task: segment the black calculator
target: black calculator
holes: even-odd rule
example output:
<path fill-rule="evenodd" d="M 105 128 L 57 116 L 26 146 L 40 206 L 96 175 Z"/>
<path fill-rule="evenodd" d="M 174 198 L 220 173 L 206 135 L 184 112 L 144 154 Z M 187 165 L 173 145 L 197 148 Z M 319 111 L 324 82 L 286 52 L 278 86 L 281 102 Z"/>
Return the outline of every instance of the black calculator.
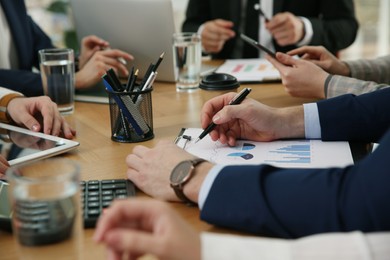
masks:
<path fill-rule="evenodd" d="M 135 195 L 135 188 L 132 182 L 128 180 L 122 179 L 113 179 L 109 180 L 99 180 L 81 181 L 81 200 L 83 207 L 84 228 L 88 228 L 95 227 L 97 220 L 103 209 L 108 207 L 112 203 L 114 199 L 121 199 L 130 197 Z"/>
<path fill-rule="evenodd" d="M 81 181 L 80 185 L 81 201 L 83 209 L 84 228 L 91 228 L 95 227 L 97 221 L 104 208 L 108 208 L 115 199 L 122 199 L 135 196 L 135 186 L 131 181 L 124 179 L 109 179 L 105 180 L 97 180 Z M 0 230 L 12 232 L 11 221 L 11 209 L 8 198 L 8 183 L 4 182 L 0 182 Z M 30 218 L 33 222 L 30 226 L 39 227 L 43 225 L 38 221 L 44 221 L 48 211 L 54 208 L 48 206 L 47 209 L 42 205 L 37 205 L 27 205 L 28 209 L 20 211 L 30 215 L 23 216 Z"/>

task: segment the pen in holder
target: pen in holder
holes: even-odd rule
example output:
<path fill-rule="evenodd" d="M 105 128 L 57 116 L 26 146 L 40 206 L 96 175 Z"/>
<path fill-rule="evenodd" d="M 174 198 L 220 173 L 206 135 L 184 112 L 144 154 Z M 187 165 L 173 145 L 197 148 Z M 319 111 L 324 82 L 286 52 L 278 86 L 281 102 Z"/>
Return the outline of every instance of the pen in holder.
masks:
<path fill-rule="evenodd" d="M 109 99 L 110 112 L 111 132 L 111 140 L 119 142 L 126 142 L 130 143 L 146 141 L 154 138 L 153 127 L 152 100 L 151 94 L 153 89 L 152 87 L 142 91 L 122 92 L 115 91 L 109 88 L 106 88 Z"/>

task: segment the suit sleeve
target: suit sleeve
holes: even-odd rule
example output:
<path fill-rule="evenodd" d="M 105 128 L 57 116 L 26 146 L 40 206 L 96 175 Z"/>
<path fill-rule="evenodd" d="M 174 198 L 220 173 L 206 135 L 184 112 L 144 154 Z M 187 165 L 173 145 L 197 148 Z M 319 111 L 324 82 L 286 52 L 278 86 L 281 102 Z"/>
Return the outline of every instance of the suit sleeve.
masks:
<path fill-rule="evenodd" d="M 40 74 L 27 70 L 10 70 L 0 69 L 0 85 L 4 86 L 15 91 L 20 92 L 29 97 L 34 96 L 38 96 L 43 95 L 43 91 L 41 78 Z"/>
<path fill-rule="evenodd" d="M 330 51 L 334 53 L 351 45 L 354 41 L 356 37 L 358 28 L 358 23 L 355 16 L 354 5 L 352 0 L 325 0 L 321 2 L 321 17 L 307 17 L 313 25 L 313 36 L 310 45 L 323 45 Z"/>
<path fill-rule="evenodd" d="M 374 140 L 384 135 L 380 142 L 380 146 L 372 153 L 354 165 L 343 168 L 311 169 L 296 169 L 278 168 L 267 165 L 237 166 L 225 166 L 213 183 L 201 212 L 201 219 L 213 224 L 255 234 L 287 238 L 295 238 L 313 234 L 327 232 L 360 230 L 364 232 L 390 230 L 390 205 L 388 201 L 390 190 L 387 185 L 390 181 L 388 154 L 390 154 L 390 131 L 386 132 L 390 123 L 389 107 L 390 89 L 385 89 L 361 96 L 345 95 L 318 103 L 322 134 L 326 140 L 336 140 L 357 139 L 360 134 L 364 140 Z"/>
<path fill-rule="evenodd" d="M 187 32 L 197 32 L 199 27 L 204 23 L 212 19 L 210 12 L 210 7 L 208 1 L 202 0 L 189 0 L 188 5 L 186 11 L 186 17 L 182 25 L 182 31 Z"/>
<path fill-rule="evenodd" d="M 19 69 L 0 69 L 0 85 L 22 93 L 27 96 L 36 96 L 43 95 L 43 89 L 40 74 L 32 71 L 33 68 L 39 69 L 39 65 L 38 50 L 46 48 L 53 48 L 53 46 L 50 39 L 32 19 L 31 17 L 26 14 L 25 6 L 23 2 L 15 2 L 11 3 L 8 3 L 7 14 L 11 17 L 10 20 L 13 35 L 13 39 L 17 48 L 19 64 Z"/>
<path fill-rule="evenodd" d="M 327 98 L 330 98 L 338 96 L 349 93 L 351 94 L 358 95 L 371 92 L 390 87 L 390 84 L 379 84 L 375 82 L 371 81 L 366 81 L 357 79 L 352 77 L 348 77 L 336 75 L 332 75 L 328 83 L 325 87 L 326 93 L 325 93 Z"/>
<path fill-rule="evenodd" d="M 390 55 L 379 57 L 375 59 L 365 59 L 350 61 L 344 61 L 349 66 L 351 73 L 351 77 L 363 80 L 370 81 L 374 81 L 380 83 L 385 83 L 390 84 L 390 75 L 388 72 L 390 68 Z"/>
<path fill-rule="evenodd" d="M 252 166 L 232 166 L 224 167 L 214 182 L 201 212 L 201 219 L 211 224 L 260 235 L 285 238 L 296 238 L 318 233 L 360 230 L 364 232 L 386 231 L 390 230 L 390 205 L 388 201 L 390 190 L 388 186 L 390 175 L 388 171 L 390 164 L 388 157 L 390 153 L 390 133 L 388 133 L 379 147 L 371 154 L 355 165 L 344 168 L 314 169 L 288 169 L 278 168 L 266 165 Z"/>
<path fill-rule="evenodd" d="M 384 134 L 390 126 L 390 114 L 386 111 L 390 111 L 390 87 L 377 91 L 357 96 L 350 94 L 340 96 L 333 98 L 317 102 L 320 120 L 322 140 L 329 141 L 337 141 L 341 140 L 365 142 L 377 142 Z"/>

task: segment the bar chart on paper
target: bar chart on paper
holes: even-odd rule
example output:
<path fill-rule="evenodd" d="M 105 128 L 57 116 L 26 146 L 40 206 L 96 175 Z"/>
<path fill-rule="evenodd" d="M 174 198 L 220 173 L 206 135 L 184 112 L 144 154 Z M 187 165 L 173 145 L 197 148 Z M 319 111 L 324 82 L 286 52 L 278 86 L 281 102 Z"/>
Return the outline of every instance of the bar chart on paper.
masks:
<path fill-rule="evenodd" d="M 312 161 L 312 157 L 311 144 L 310 140 L 303 140 L 299 141 L 289 144 L 278 144 L 273 147 L 271 146 L 268 152 L 267 159 L 264 160 L 265 163 L 278 164 L 310 164 Z"/>
<path fill-rule="evenodd" d="M 279 80 L 280 76 L 279 72 L 274 68 L 272 64 L 265 59 L 236 59 L 232 60 L 226 60 L 215 72 L 222 73 L 226 73 L 232 75 L 236 77 L 238 81 L 243 82 L 257 82 L 273 80 Z"/>
<path fill-rule="evenodd" d="M 298 140 L 286 140 L 267 142 L 258 142 L 246 140 L 238 140 L 235 147 L 233 147 L 212 141 L 208 135 L 196 144 L 190 141 L 182 139 L 176 143 L 187 151 L 197 156 L 218 164 L 228 165 L 237 164 L 268 164 L 279 167 L 298 168 L 309 168 L 342 167 L 353 164 L 353 160 L 351 150 L 348 142 L 324 142 L 320 140 L 308 140 L 304 139 Z M 202 129 L 192 128 L 188 128 L 183 134 L 190 136 L 195 140 L 202 131 Z"/>

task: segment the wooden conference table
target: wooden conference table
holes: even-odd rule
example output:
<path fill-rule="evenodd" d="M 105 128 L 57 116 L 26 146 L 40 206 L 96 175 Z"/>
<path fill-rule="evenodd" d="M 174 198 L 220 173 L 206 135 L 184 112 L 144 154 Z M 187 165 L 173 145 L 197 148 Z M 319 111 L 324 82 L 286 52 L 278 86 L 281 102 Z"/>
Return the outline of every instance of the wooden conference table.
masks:
<path fill-rule="evenodd" d="M 78 162 L 81 167 L 81 180 L 119 178 L 126 178 L 126 170 L 125 159 L 136 144 L 128 143 L 118 143 L 111 140 L 109 106 L 104 104 L 100 104 L 76 102 L 74 114 L 65 117 L 68 121 L 77 131 L 76 141 L 80 142 L 80 146 L 68 154 L 62 155 Z M 153 111 L 153 121 L 155 138 L 140 144 L 152 147 L 160 140 L 165 139 L 173 141 L 182 127 L 200 127 L 200 113 L 203 102 L 200 89 L 190 93 L 176 92 L 175 84 L 156 82 L 152 93 Z M 281 83 L 246 84 L 241 86 L 239 90 L 243 87 L 251 87 L 252 91 L 249 96 L 268 105 L 278 107 L 297 105 L 314 100 L 290 97 L 285 91 Z M 171 203 L 174 208 L 190 223 L 199 231 L 232 232 L 229 230 L 221 229 L 200 221 L 198 209 L 188 207 L 180 203 Z M 95 229 L 85 229 L 82 244 L 84 259 L 105 259 L 104 246 L 95 244 L 91 239 Z M 18 249 L 11 234 L 0 231 L 0 259 L 17 259 Z M 43 254 L 40 259 L 58 259 L 62 257 L 66 259 L 66 252 L 57 252 L 55 256 Z M 137 191 L 137 196 L 147 196 L 141 192 Z"/>

